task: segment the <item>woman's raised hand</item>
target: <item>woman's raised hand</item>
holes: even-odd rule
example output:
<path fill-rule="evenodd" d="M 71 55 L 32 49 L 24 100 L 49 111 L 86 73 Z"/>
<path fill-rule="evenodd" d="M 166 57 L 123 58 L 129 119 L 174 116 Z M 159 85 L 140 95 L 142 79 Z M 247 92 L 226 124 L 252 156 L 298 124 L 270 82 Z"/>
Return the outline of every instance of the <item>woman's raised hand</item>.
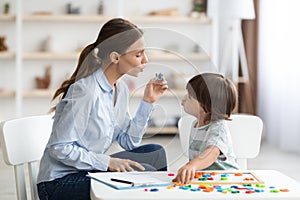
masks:
<path fill-rule="evenodd" d="M 167 81 L 166 81 L 164 76 L 161 73 L 154 78 L 153 78 L 148 82 L 144 91 L 144 95 L 143 100 L 149 103 L 153 103 L 161 97 L 164 92 L 168 89 Z"/>

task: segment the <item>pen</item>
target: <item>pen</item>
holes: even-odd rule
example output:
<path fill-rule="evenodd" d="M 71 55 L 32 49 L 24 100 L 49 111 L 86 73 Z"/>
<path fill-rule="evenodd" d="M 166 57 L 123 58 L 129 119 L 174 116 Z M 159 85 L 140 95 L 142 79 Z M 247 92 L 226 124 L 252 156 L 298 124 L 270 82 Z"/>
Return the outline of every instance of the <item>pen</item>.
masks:
<path fill-rule="evenodd" d="M 123 180 L 119 179 L 111 178 L 111 181 L 123 183 L 132 185 L 133 187 L 134 185 L 134 183 L 130 181 Z"/>
<path fill-rule="evenodd" d="M 133 187 L 136 186 L 144 186 L 142 187 L 149 186 L 153 186 L 160 185 L 160 183 L 151 182 L 149 183 L 136 183 L 129 181 L 119 179 L 113 178 L 112 178 L 109 180 L 116 182 L 122 183 L 129 184 Z"/>

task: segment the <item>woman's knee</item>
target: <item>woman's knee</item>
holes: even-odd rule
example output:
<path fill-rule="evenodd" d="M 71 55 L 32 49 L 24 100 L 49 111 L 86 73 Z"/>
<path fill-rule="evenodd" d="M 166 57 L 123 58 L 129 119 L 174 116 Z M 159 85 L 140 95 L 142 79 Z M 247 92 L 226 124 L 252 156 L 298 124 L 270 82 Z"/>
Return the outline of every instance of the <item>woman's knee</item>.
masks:
<path fill-rule="evenodd" d="M 147 144 L 143 145 L 139 147 L 135 150 L 140 151 L 143 153 L 147 153 L 157 151 L 161 151 L 165 152 L 165 150 L 163 146 L 159 144 Z"/>

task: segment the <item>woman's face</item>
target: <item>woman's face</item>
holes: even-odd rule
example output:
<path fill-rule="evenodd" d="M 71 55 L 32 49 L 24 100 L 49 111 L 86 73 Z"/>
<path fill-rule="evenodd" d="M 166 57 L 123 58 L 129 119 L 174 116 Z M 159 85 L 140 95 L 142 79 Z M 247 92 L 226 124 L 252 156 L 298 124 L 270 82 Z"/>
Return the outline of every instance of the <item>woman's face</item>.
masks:
<path fill-rule="evenodd" d="M 138 76 L 140 72 L 143 72 L 145 65 L 148 61 L 148 59 L 145 53 L 144 44 L 144 42 L 143 38 L 141 38 L 134 43 L 127 49 L 126 53 L 121 56 L 120 55 L 120 60 L 118 63 L 120 67 L 119 68 L 119 69 L 122 74 L 127 74 L 136 77 Z"/>

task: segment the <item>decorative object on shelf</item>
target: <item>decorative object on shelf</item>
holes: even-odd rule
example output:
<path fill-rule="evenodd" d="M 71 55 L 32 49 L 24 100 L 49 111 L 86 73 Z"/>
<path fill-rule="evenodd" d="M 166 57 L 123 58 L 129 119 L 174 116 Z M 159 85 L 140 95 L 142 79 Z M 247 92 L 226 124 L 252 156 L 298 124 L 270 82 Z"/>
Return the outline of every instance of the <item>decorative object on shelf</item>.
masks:
<path fill-rule="evenodd" d="M 179 12 L 178 8 L 169 8 L 171 9 L 167 9 L 155 11 L 150 12 L 149 15 L 154 16 L 179 16 Z"/>
<path fill-rule="evenodd" d="M 193 48 L 193 53 L 200 53 L 201 52 L 201 48 L 199 44 L 195 44 Z"/>
<path fill-rule="evenodd" d="M 99 15 L 103 15 L 104 13 L 104 7 L 103 0 L 100 0 L 100 3 L 98 7 L 98 13 Z"/>
<path fill-rule="evenodd" d="M 5 43 L 6 39 L 5 36 L 0 36 L 0 52 L 3 51 L 7 51 L 8 49 L 7 45 Z"/>
<path fill-rule="evenodd" d="M 206 17 L 206 10 L 207 0 L 193 0 L 193 8 L 190 14 L 190 17 L 193 18 L 199 18 Z"/>
<path fill-rule="evenodd" d="M 51 66 L 48 66 L 45 71 L 45 73 L 44 77 L 37 77 L 35 78 L 36 82 L 36 85 L 38 89 L 48 89 L 51 82 Z"/>
<path fill-rule="evenodd" d="M 8 2 L 4 4 L 4 14 L 9 14 L 10 12 L 10 4 Z"/>
<path fill-rule="evenodd" d="M 45 37 L 47 38 L 43 40 L 40 48 L 40 51 L 45 52 L 54 52 L 53 41 L 52 37 L 51 36 L 47 36 L 49 37 Z"/>
<path fill-rule="evenodd" d="M 80 7 L 79 6 L 75 6 L 71 3 L 68 3 L 67 6 L 67 14 L 80 14 Z"/>
<path fill-rule="evenodd" d="M 36 11 L 31 14 L 35 15 L 52 15 L 53 13 L 49 11 Z"/>

